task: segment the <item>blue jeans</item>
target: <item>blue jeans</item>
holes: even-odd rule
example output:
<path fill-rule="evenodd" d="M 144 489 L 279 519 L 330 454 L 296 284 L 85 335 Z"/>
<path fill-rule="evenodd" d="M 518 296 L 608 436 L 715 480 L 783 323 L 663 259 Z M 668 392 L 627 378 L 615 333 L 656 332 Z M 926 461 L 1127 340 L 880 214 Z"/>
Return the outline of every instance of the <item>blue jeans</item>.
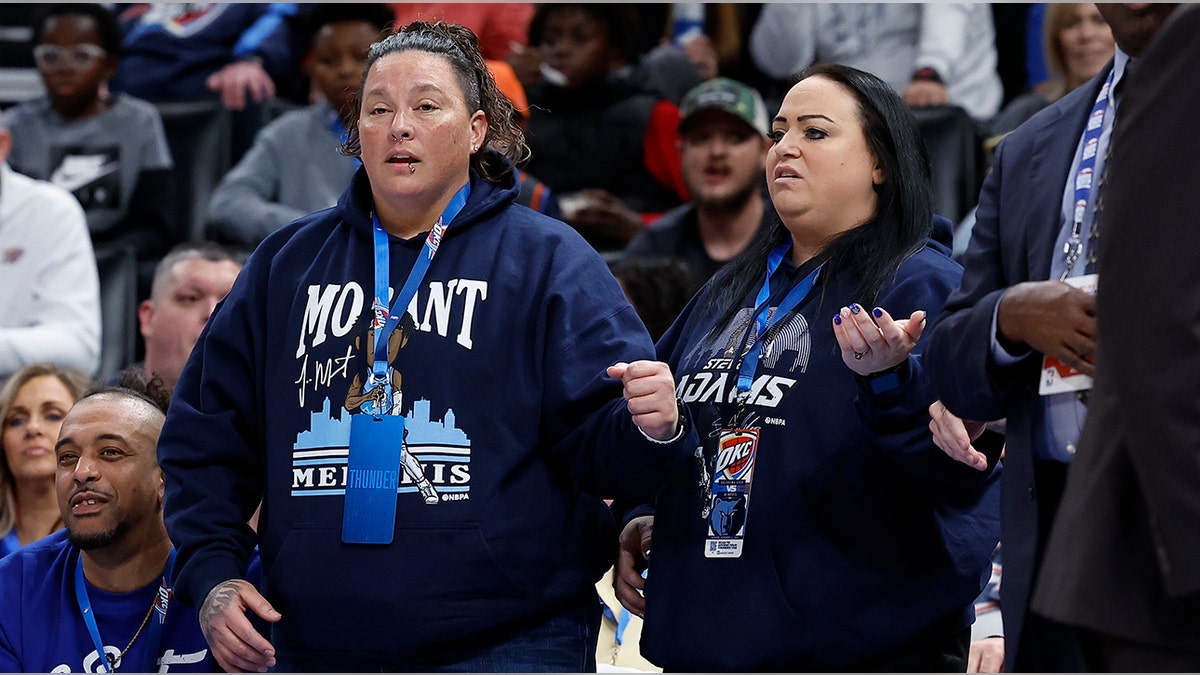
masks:
<path fill-rule="evenodd" d="M 277 652 L 276 672 L 596 672 L 595 656 L 602 606 L 596 592 L 590 591 L 550 615 L 541 615 L 469 640 L 469 644 L 450 643 L 423 650 L 421 654 L 405 659 L 375 654 L 346 654 Z"/>

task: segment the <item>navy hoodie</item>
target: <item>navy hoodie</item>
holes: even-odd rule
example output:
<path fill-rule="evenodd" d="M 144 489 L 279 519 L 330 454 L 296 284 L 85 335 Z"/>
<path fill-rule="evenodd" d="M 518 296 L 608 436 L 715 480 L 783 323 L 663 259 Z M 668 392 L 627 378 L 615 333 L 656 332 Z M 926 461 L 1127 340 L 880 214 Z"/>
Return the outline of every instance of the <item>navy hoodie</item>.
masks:
<path fill-rule="evenodd" d="M 857 278 L 846 273 L 827 282 L 820 281 L 795 312 L 765 334 L 763 352 L 746 409 L 760 438 L 745 522 L 745 548 L 740 558 L 706 559 L 706 521 L 702 519 L 698 469 L 693 463 L 679 473 L 658 498 L 646 589 L 646 613 L 641 652 L 658 666 L 677 671 L 787 671 L 868 669 L 907 648 L 930 628 L 942 637 L 972 621 L 971 604 L 980 592 L 998 536 L 998 471 L 980 472 L 948 458 L 931 440 L 927 408 L 933 400 L 920 358 L 921 341 L 902 370 L 898 388 L 877 395 L 843 363 L 832 327 L 832 316 L 851 301 Z M 697 295 L 658 344 L 660 358 L 673 366 L 679 395 L 688 405 L 701 439 L 720 426 L 735 409 L 737 345 L 744 344 L 754 293 L 713 342 L 706 337 L 720 314 L 707 301 L 725 277 L 718 275 Z M 958 285 L 962 268 L 947 256 L 945 248 L 932 243 L 902 263 L 892 283 L 883 288 L 877 304 L 899 320 L 922 308 L 932 324 L 947 294 Z M 809 271 L 785 260 L 772 279 L 772 307 Z"/>
<path fill-rule="evenodd" d="M 653 343 L 600 256 L 569 226 L 512 203 L 519 190 L 511 179 L 499 186 L 472 175 L 469 201 L 451 224 L 408 312 L 415 329 L 391 364 L 402 378 L 399 405 L 407 419 L 406 444 L 439 497 L 430 505 L 406 472 L 399 484 L 394 542 L 389 545 L 349 545 L 341 540 L 352 381 L 370 370 L 365 341 L 374 292 L 370 186 L 361 168 L 336 207 L 307 216 L 268 237 L 251 256 L 231 291 L 209 321 L 179 380 L 158 447 L 166 479 L 165 520 L 179 551 L 177 592 L 197 607 L 214 584 L 242 575 L 256 537 L 244 523 L 264 498 L 259 527 L 266 596 L 283 616 L 271 635 L 277 649 L 300 653 L 350 653 L 400 659 L 438 643 L 465 645 L 482 632 L 557 610 L 590 590 L 615 558 L 615 523 L 601 497 L 650 498 L 694 446 L 694 434 L 669 444 L 650 443 L 633 425 L 618 383 L 604 374 L 614 362 L 654 358 Z M 426 237 L 390 240 L 392 290 L 402 286 Z"/>

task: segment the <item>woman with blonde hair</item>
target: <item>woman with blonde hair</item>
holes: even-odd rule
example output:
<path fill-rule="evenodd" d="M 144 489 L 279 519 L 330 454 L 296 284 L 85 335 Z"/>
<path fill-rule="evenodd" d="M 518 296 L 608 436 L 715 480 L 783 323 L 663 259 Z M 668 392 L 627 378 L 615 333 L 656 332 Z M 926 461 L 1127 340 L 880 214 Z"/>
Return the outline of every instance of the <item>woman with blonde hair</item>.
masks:
<path fill-rule="evenodd" d="M 55 446 L 62 420 L 66 412 L 91 384 L 89 378 L 81 372 L 46 363 L 28 365 L 11 376 L 0 390 L 0 420 L 2 424 L 0 463 L 0 558 L 59 529 L 63 524 L 54 488 L 55 464 Z"/>
<path fill-rule="evenodd" d="M 1014 129 L 1037 112 L 1086 82 L 1102 70 L 1115 53 L 1115 41 L 1110 28 L 1094 3 L 1053 3 L 1047 6 L 1043 22 L 1043 44 L 1048 69 L 1052 77 L 1049 82 L 1012 100 L 996 115 L 990 126 L 989 153 L 1003 135 Z"/>

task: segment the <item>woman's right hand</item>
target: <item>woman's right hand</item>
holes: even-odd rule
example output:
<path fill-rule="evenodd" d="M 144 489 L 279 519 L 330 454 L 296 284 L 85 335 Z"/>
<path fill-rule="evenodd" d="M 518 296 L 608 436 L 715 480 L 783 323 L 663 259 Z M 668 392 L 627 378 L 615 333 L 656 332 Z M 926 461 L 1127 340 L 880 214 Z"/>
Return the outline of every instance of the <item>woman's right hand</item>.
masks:
<path fill-rule="evenodd" d="M 883 308 L 877 307 L 870 312 L 856 303 L 842 308 L 833 319 L 833 329 L 845 364 L 856 374 L 864 376 L 892 368 L 904 361 L 913 350 L 925 327 L 926 313 L 922 310 L 915 311 L 906 319 L 895 319 Z"/>
<path fill-rule="evenodd" d="M 616 597 L 629 612 L 644 619 L 645 600 L 642 593 L 646 580 L 641 576 L 642 570 L 646 568 L 650 554 L 654 515 L 638 516 L 628 522 L 620 534 L 618 557 L 614 570 L 613 583 Z"/>

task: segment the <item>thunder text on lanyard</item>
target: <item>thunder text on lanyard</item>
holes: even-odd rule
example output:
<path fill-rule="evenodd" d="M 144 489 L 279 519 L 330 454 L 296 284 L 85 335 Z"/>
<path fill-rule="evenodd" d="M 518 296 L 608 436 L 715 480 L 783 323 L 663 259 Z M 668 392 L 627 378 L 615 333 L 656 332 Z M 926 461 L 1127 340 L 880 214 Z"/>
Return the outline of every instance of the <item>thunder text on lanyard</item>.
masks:
<path fill-rule="evenodd" d="M 402 454 L 405 420 L 400 411 L 392 409 L 388 415 L 377 406 L 370 414 L 352 414 L 342 533 L 344 543 L 372 544 L 390 544 L 393 539 Z M 450 224 L 465 205 L 470 193 L 469 181 L 454 196 L 430 231 L 404 285 L 397 294 L 389 310 L 387 301 L 390 282 L 390 259 L 388 237 L 376 215 L 372 214 L 375 269 L 373 312 L 374 343 L 372 347 L 372 380 L 385 389 L 387 400 L 391 400 L 388 354 L 388 339 L 416 294 Z"/>
<path fill-rule="evenodd" d="M 148 673 L 157 672 L 160 653 L 163 625 L 165 621 L 173 587 L 169 580 L 176 558 L 176 550 L 172 545 L 153 607 L 154 618 L 149 615 L 143 626 L 148 628 L 144 660 L 136 672 Z M 109 673 L 122 664 L 123 656 L 133 643 L 133 639 L 119 655 L 107 654 L 98 626 L 87 591 L 83 568 L 82 559 L 77 550 L 74 574 L 74 587 L 78 607 L 99 659 L 99 664 Z M 139 636 L 135 633 L 134 640 Z"/>
<path fill-rule="evenodd" d="M 818 266 L 790 290 L 775 309 L 770 308 L 770 280 L 791 247 L 791 241 L 785 241 L 769 254 L 763 283 L 755 299 L 753 333 L 748 336 L 751 342 L 737 367 L 737 407 L 727 424 L 709 436 L 718 440 L 712 455 L 712 472 L 703 447 L 697 448 L 696 457 L 699 466 L 702 495 L 701 517 L 708 523 L 704 554 L 708 558 L 738 558 L 742 555 L 750 494 L 760 430 L 743 417 L 743 409 L 750 396 L 766 333 L 803 302 L 814 286 L 822 266 Z"/>

